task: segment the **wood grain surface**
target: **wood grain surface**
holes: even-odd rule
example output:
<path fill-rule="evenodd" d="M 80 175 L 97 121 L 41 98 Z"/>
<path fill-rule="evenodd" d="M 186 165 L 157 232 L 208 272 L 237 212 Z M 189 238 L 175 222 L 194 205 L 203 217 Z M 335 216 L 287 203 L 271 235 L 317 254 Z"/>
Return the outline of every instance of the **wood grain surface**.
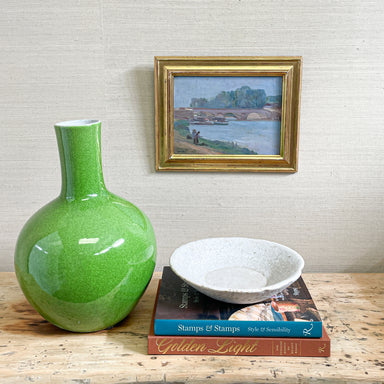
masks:
<path fill-rule="evenodd" d="M 0 382 L 9 384 L 26 382 L 45 383 L 169 383 L 309 383 L 313 384 L 332 383 L 384 383 L 384 274 L 305 274 L 304 277 L 317 305 L 331 339 L 331 358 L 207 356 L 151 356 L 147 354 L 147 336 L 159 274 L 155 274 L 146 292 L 132 313 L 123 321 L 112 329 L 89 334 L 76 334 L 61 330 L 47 322 L 28 304 L 18 286 L 13 273 L 0 273 Z"/>
<path fill-rule="evenodd" d="M 102 150 L 105 181 L 108 188 L 141 208 L 154 224 L 158 245 L 158 269 L 165 265 L 174 249 L 186 242 L 208 237 L 237 236 L 266 239 L 287 245 L 302 254 L 306 261 L 306 272 L 384 272 L 383 252 L 384 226 L 384 132 L 383 128 L 384 82 L 384 0 L 280 0 L 270 1 L 240 0 L 81 0 L 28 0 L 4 1 L 0 2 L 0 144 L 0 271 L 13 271 L 13 254 L 17 236 L 23 225 L 33 213 L 58 195 L 60 188 L 60 168 L 53 124 L 60 121 L 83 118 L 102 119 Z M 293 175 L 217 174 L 155 173 L 154 56 L 181 56 L 303 56 L 303 66 L 298 173 Z"/>

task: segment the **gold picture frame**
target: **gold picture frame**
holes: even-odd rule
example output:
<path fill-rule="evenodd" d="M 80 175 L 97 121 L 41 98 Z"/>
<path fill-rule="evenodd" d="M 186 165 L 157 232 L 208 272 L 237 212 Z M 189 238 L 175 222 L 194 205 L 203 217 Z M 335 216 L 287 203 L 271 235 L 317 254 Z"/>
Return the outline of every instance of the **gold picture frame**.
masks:
<path fill-rule="evenodd" d="M 296 172 L 298 164 L 298 144 L 302 57 L 190 57 L 155 57 L 155 96 L 156 132 L 156 170 L 163 171 Z"/>

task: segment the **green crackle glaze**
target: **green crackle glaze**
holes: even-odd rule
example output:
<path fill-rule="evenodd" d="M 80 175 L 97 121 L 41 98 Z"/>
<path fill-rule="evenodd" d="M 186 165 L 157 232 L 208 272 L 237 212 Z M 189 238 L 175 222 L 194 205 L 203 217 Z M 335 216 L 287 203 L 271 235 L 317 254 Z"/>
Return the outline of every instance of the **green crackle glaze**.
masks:
<path fill-rule="evenodd" d="M 15 254 L 15 267 L 17 278 L 27 299 L 43 317 L 60 328 L 76 332 L 92 332 L 112 326 L 126 317 L 136 304 L 143 293 L 153 273 L 156 256 L 156 242 L 152 226 L 147 217 L 134 205 L 111 193 L 105 188 L 102 171 L 100 147 L 100 122 L 92 120 L 82 120 L 59 123 L 55 127 L 61 161 L 62 179 L 62 188 L 60 196 L 42 208 L 31 217 L 22 229 L 17 242 Z"/>

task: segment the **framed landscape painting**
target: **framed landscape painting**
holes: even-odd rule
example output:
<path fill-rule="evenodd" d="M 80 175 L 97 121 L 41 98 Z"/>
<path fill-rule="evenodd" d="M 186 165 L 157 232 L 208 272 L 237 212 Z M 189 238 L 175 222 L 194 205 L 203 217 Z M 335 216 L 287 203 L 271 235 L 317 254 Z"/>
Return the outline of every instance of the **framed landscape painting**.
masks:
<path fill-rule="evenodd" d="M 297 172 L 301 68 L 302 62 L 301 57 L 155 57 L 156 121 L 156 170 L 223 171 L 287 172 Z"/>

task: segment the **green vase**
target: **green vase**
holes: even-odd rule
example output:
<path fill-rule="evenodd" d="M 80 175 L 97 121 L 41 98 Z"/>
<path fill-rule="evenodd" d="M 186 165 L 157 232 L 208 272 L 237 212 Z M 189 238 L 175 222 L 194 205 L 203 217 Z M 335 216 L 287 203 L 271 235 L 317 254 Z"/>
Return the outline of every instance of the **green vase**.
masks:
<path fill-rule="evenodd" d="M 62 189 L 60 195 L 33 215 L 24 226 L 18 238 L 15 254 L 15 270 L 20 285 L 27 299 L 44 318 L 58 327 L 75 332 L 91 332 L 111 327 L 129 314 L 143 293 L 153 273 L 156 256 L 156 244 L 154 232 L 149 220 L 137 207 L 125 200 L 107 191 L 104 184 L 101 163 L 100 140 L 100 122 L 96 120 L 80 120 L 58 123 L 55 127 L 61 162 L 62 180 Z"/>

